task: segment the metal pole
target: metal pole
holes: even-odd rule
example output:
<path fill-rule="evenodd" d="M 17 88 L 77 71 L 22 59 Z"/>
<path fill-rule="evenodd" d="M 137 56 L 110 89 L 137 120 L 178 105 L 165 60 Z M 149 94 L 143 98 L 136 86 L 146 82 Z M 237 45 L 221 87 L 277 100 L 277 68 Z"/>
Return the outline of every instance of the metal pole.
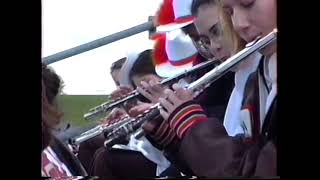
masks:
<path fill-rule="evenodd" d="M 47 65 L 67 58 L 77 55 L 82 53 L 105 45 L 124 38 L 140 33 L 146 31 L 151 30 L 154 28 L 152 20 L 125 30 L 116 33 L 84 44 L 74 47 L 58 53 L 45 57 L 42 60 L 43 63 Z"/>

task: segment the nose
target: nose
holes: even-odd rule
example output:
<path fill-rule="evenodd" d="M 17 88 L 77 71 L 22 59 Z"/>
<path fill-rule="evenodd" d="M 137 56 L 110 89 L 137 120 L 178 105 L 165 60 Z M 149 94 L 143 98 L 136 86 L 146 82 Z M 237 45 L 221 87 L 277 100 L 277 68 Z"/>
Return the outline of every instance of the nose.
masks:
<path fill-rule="evenodd" d="M 249 27 L 249 24 L 248 17 L 244 10 L 236 8 L 235 8 L 233 12 L 232 19 L 233 26 L 235 30 L 236 31 L 238 32 L 240 36 L 246 35 Z"/>
<path fill-rule="evenodd" d="M 222 48 L 221 43 L 218 42 L 214 40 L 210 39 L 210 47 L 209 47 L 211 54 L 213 54 L 215 56 L 219 56 L 219 52 L 221 49 Z"/>

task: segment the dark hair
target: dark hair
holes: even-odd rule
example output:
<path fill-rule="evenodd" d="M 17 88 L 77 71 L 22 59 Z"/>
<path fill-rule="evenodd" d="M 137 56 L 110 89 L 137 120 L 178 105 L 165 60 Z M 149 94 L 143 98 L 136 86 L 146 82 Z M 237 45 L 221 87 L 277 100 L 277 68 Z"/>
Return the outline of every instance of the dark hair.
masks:
<path fill-rule="evenodd" d="M 199 13 L 198 12 L 199 7 L 205 4 L 214 4 L 218 1 L 216 0 L 193 0 L 191 6 L 191 12 L 193 16 L 195 16 Z"/>
<path fill-rule="evenodd" d="M 61 83 L 61 79 L 60 78 L 52 69 L 47 67 L 46 65 L 42 65 L 42 77 L 45 85 L 46 95 L 48 99 L 48 101 L 51 105 L 53 102 L 53 101 L 58 94 L 60 90 Z"/>
<path fill-rule="evenodd" d="M 129 74 L 130 78 L 131 77 L 135 75 L 155 74 L 156 74 L 155 69 L 155 67 L 153 63 L 152 55 L 153 51 L 150 49 L 148 50 L 146 50 L 139 54 L 138 58 L 137 59 L 133 65 L 131 70 Z"/>
<path fill-rule="evenodd" d="M 42 65 L 42 150 L 46 148 L 50 143 L 52 139 L 52 135 L 51 132 L 54 128 L 60 121 L 62 114 L 62 113 L 57 110 L 53 105 L 54 100 L 58 94 L 60 87 L 60 85 L 61 81 L 59 77 L 53 70 L 49 69 L 46 65 Z"/>
<path fill-rule="evenodd" d="M 188 25 L 183 27 L 182 30 L 185 34 L 189 35 L 192 39 L 197 40 L 199 35 L 198 34 L 198 33 L 194 24 L 195 23 L 192 23 Z"/>
<path fill-rule="evenodd" d="M 118 60 L 113 63 L 112 63 L 110 72 L 112 73 L 114 70 L 120 70 L 125 62 L 126 61 L 126 57 L 122 58 Z"/>

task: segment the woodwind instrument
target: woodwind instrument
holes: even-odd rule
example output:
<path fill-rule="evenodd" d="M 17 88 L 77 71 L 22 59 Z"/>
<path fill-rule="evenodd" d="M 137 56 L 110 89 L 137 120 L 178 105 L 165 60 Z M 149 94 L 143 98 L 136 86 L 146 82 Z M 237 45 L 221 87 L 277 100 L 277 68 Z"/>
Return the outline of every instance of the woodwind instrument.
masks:
<path fill-rule="evenodd" d="M 200 78 L 188 85 L 186 88 L 192 91 L 196 91 L 207 87 L 228 72 L 237 65 L 245 60 L 247 60 L 250 55 L 267 47 L 275 43 L 277 38 L 277 28 L 270 33 L 264 37 L 259 37 L 252 42 L 247 44 L 245 48 L 226 60 L 218 66 L 213 69 Z M 142 125 L 148 121 L 156 117 L 160 114 L 159 108 L 161 108 L 160 103 L 157 103 L 148 110 L 134 119 L 113 130 L 113 131 L 106 136 L 107 140 L 104 143 L 105 147 L 110 148 L 115 144 L 116 144 L 125 138 L 127 138 L 133 133 L 140 136 L 143 135 Z"/>
<path fill-rule="evenodd" d="M 128 101 L 138 97 L 141 94 L 136 90 L 134 90 L 126 96 L 125 97 L 121 97 L 117 99 L 104 103 L 89 110 L 89 112 L 84 115 L 84 119 L 89 120 L 95 119 L 95 118 L 100 116 L 104 113 Z M 169 84 L 178 81 L 178 80 L 196 73 L 203 71 L 207 69 L 211 69 L 214 68 L 211 66 L 215 66 L 222 61 L 214 59 L 199 64 L 185 71 L 174 76 L 163 80 L 161 83 L 163 85 Z"/>
<path fill-rule="evenodd" d="M 107 134 L 113 131 L 113 129 L 114 129 L 130 121 L 130 117 L 128 115 L 126 116 L 120 120 L 114 123 L 110 124 L 103 125 L 99 125 L 85 132 L 74 138 L 69 139 L 69 144 L 75 145 L 79 145 L 81 143 L 99 135 L 105 133 Z"/>

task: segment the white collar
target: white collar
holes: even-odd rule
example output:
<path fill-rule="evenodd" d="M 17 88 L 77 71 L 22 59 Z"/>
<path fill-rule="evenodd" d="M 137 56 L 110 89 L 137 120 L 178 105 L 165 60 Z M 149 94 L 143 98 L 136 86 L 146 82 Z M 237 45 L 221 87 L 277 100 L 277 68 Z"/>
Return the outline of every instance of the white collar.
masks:
<path fill-rule="evenodd" d="M 264 74 L 266 80 L 269 87 L 270 85 L 271 89 L 271 90 L 267 97 L 266 106 L 265 112 L 267 113 L 274 99 L 277 94 L 277 55 L 275 52 L 270 58 L 266 59 L 264 69 L 265 69 Z"/>
<path fill-rule="evenodd" d="M 235 74 L 235 86 L 231 94 L 226 111 L 224 118 L 224 123 L 223 123 L 229 136 L 234 136 L 238 134 L 244 133 L 243 129 L 241 125 L 240 117 L 241 105 L 242 103 L 245 86 L 246 83 L 248 78 L 251 73 L 257 70 L 262 55 L 259 53 L 254 53 L 246 60 L 240 64 L 239 65 Z"/>
<path fill-rule="evenodd" d="M 277 84 L 277 53 L 273 53 L 270 58 L 266 59 L 265 58 L 264 67 L 264 75 L 266 80 L 268 84 L 272 85 Z"/>

